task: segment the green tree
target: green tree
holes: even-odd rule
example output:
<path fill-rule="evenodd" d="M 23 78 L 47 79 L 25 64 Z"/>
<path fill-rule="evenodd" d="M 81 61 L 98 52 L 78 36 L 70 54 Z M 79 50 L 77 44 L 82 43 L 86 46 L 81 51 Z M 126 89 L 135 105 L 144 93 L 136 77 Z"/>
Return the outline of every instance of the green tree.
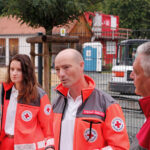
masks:
<path fill-rule="evenodd" d="M 84 11 L 89 10 L 90 7 L 88 7 L 93 5 L 92 0 L 84 1 L 86 0 L 7 0 L 7 4 L 5 5 L 5 9 L 3 10 L 4 14 L 10 16 L 17 17 L 21 23 L 25 23 L 32 27 L 44 27 L 46 31 L 46 34 L 51 34 L 52 29 L 54 26 L 66 24 L 69 21 L 71 21 L 78 18 L 79 15 L 83 14 Z M 4 1 L 6 0 L 2 0 Z"/>
<path fill-rule="evenodd" d="M 134 30 L 145 29 L 149 29 L 150 27 L 150 1 L 148 0 L 104 0 L 101 7 L 102 7 L 102 11 L 105 13 L 114 15 L 118 15 L 120 19 L 120 27 L 125 28 L 129 28 Z"/>
<path fill-rule="evenodd" d="M 5 1 L 4 0 L 0 0 L 0 17 L 2 15 L 5 4 Z"/>
<path fill-rule="evenodd" d="M 52 34 L 52 30 L 54 26 L 63 25 L 69 22 L 69 21 L 73 21 L 74 19 L 78 19 L 78 16 L 82 15 L 85 11 L 91 10 L 90 7 L 93 6 L 93 1 L 96 3 L 98 0 L 51 0 L 0 0 L 4 2 L 5 2 L 5 7 L 3 10 L 3 14 L 8 16 L 17 17 L 21 23 L 25 23 L 30 26 L 33 27 L 44 27 L 46 32 L 46 35 L 50 35 Z M 52 64 L 51 63 L 51 46 L 49 43 L 49 48 L 50 56 L 49 60 L 50 60 L 49 64 Z M 50 70 L 48 71 L 51 71 L 51 65 L 50 66 Z M 47 74 L 51 75 L 51 72 Z"/>

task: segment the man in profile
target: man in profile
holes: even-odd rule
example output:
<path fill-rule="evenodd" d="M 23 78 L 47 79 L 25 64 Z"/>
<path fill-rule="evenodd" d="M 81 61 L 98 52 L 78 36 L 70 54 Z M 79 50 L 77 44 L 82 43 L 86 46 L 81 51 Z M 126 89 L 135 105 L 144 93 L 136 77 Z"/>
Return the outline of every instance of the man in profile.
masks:
<path fill-rule="evenodd" d="M 61 84 L 57 86 L 56 90 L 59 94 L 59 96 L 53 105 L 54 117 L 54 128 L 55 146 L 55 150 L 129 150 L 129 142 L 127 133 L 126 128 L 124 116 L 121 107 L 115 101 L 111 96 L 95 88 L 95 83 L 92 78 L 84 74 L 84 62 L 81 54 L 77 50 L 73 49 L 65 49 L 58 54 L 55 59 L 55 67 L 58 78 L 59 77 Z"/>
<path fill-rule="evenodd" d="M 130 149 L 133 150 L 150 150 L 150 42 L 146 42 L 138 47 L 137 49 L 136 56 L 135 60 L 133 64 L 133 70 L 130 75 L 130 76 L 134 81 L 135 88 L 135 92 L 137 95 L 141 95 L 143 98 L 139 100 L 139 103 L 142 110 L 146 118 L 146 120 L 139 132 L 137 134 L 135 139 L 132 144 Z"/>

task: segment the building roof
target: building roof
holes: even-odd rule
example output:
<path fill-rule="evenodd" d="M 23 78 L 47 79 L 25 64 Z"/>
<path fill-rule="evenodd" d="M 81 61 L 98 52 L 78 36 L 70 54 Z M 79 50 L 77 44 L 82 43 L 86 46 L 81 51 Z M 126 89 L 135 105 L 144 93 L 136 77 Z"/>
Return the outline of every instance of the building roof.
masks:
<path fill-rule="evenodd" d="M 37 28 L 33 28 L 24 23 L 25 24 L 21 24 L 16 18 L 8 17 L 10 18 L 6 17 L 0 17 L 0 34 L 35 34 L 39 32 L 45 33 L 45 29 L 43 27 Z M 70 33 L 75 26 L 78 21 L 76 20 L 72 20 L 74 21 L 70 21 L 68 24 L 59 26 L 53 28 L 52 33 L 55 34 L 60 34 L 60 29 L 62 28 L 66 29 L 66 33 Z M 86 22 L 89 23 L 85 16 L 86 15 L 84 15 Z"/>
<path fill-rule="evenodd" d="M 71 31 L 74 27 L 77 22 L 77 20 L 75 20 L 73 21 L 71 23 L 71 21 L 67 24 L 62 26 L 54 27 L 52 31 L 53 34 L 59 34 L 60 32 L 61 27 L 62 28 L 66 29 L 66 33 L 70 33 Z"/>
<path fill-rule="evenodd" d="M 45 29 L 41 27 L 39 28 L 33 28 L 26 25 L 28 24 L 23 24 L 19 23 L 17 19 L 15 18 L 9 17 L 11 18 L 5 17 L 0 17 L 0 34 L 35 34 L 39 32 L 41 32 L 45 33 Z"/>
<path fill-rule="evenodd" d="M 22 34 L 37 34 L 39 32 L 45 33 L 45 29 L 43 27 L 37 28 L 33 28 L 24 23 L 25 24 L 21 24 L 16 18 L 9 17 L 11 18 L 5 17 L 0 17 L 0 33 L 1 35 Z M 98 38 L 109 38 L 126 39 L 130 34 L 130 30 L 128 29 L 124 29 L 118 28 L 115 34 L 114 36 L 114 34 L 103 36 L 102 37 L 103 33 L 100 37 L 99 35 Z M 65 25 L 54 27 L 52 31 L 53 34 L 60 34 L 60 30 L 61 28 L 65 28 L 66 30 L 66 34 L 72 33 L 70 32 L 73 31 L 75 26 L 78 22 L 79 21 L 75 20 L 73 21 L 71 23 L 71 21 L 67 24 Z M 94 13 L 86 12 L 83 16 L 86 22 L 91 26 L 92 24 L 92 19 L 90 15 L 94 16 Z M 89 27 L 89 31 L 93 32 L 95 31 L 92 31 Z M 112 33 L 114 33 L 113 31 Z M 96 33 L 97 35 L 97 32 Z"/>

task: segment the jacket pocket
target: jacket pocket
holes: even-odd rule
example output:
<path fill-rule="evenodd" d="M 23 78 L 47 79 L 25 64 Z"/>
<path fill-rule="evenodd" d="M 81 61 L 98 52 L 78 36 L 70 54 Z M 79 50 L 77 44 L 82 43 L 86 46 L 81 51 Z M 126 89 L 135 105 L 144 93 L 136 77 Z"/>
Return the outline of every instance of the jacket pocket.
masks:
<path fill-rule="evenodd" d="M 38 117 L 39 107 L 32 106 L 28 105 L 26 105 L 20 104 L 22 105 L 18 105 L 16 116 L 16 120 L 18 121 L 15 122 L 17 127 L 19 126 L 21 127 L 17 130 L 20 130 L 20 132 L 28 134 L 30 131 L 35 129 L 36 126 L 37 128 L 38 122 Z"/>
<path fill-rule="evenodd" d="M 94 125 L 96 127 L 97 124 L 98 126 L 103 122 L 92 120 L 87 120 L 83 119 L 82 121 L 87 122 L 89 125 L 89 127 L 87 131 L 86 130 L 87 134 L 85 135 L 89 135 L 85 137 L 87 141 L 88 141 L 92 140 L 93 136 L 94 129 Z"/>
<path fill-rule="evenodd" d="M 91 149 L 98 148 L 102 148 L 104 145 L 104 139 L 102 130 L 103 122 L 102 120 L 95 118 L 78 118 L 78 121 L 76 122 L 77 127 L 75 129 L 75 138 L 76 144 L 77 142 L 80 146 L 82 142 L 82 147 L 83 145 L 84 149 L 86 149 L 93 148 Z M 79 147 L 80 149 L 82 148 L 80 147 Z"/>

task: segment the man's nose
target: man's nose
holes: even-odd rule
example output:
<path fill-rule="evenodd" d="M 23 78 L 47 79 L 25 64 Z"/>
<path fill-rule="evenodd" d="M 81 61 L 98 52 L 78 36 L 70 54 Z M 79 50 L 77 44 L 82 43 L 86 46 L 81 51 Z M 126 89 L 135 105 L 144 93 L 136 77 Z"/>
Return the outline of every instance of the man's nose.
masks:
<path fill-rule="evenodd" d="M 133 79 L 134 79 L 134 74 L 133 70 L 130 74 L 130 78 Z"/>
<path fill-rule="evenodd" d="M 59 74 L 61 77 L 65 75 L 65 73 L 63 69 L 60 69 L 60 73 Z"/>

